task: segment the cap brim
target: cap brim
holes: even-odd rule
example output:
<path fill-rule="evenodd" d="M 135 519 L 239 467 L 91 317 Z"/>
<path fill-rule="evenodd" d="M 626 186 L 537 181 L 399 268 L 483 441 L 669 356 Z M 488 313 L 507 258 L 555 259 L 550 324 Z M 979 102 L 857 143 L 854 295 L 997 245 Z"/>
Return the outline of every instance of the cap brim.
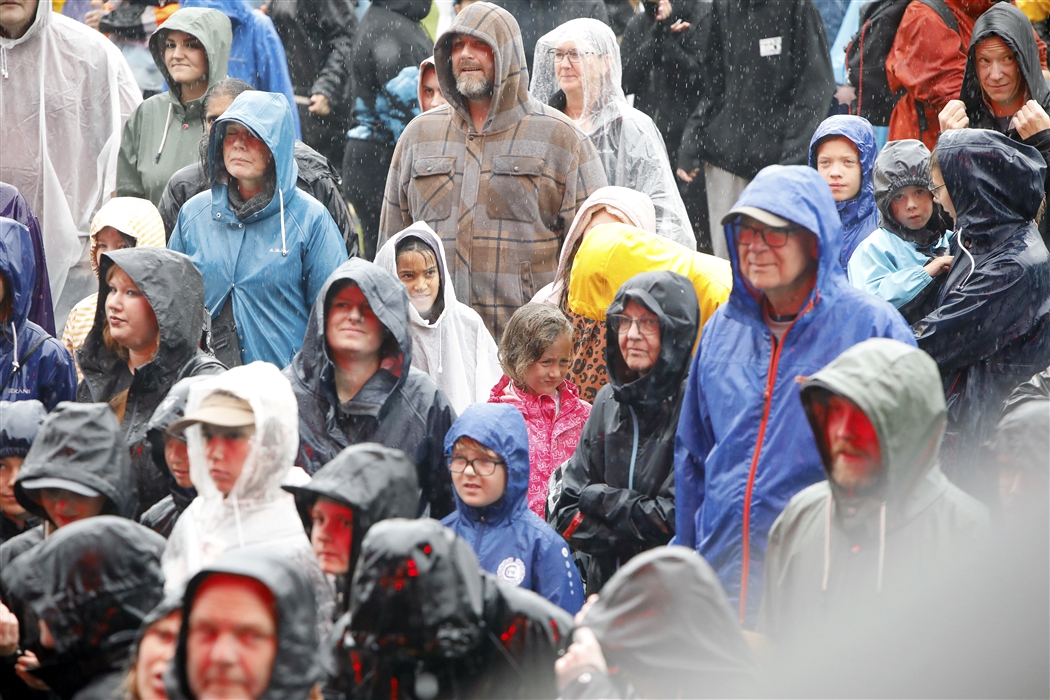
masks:
<path fill-rule="evenodd" d="M 209 406 L 200 408 L 196 411 L 173 423 L 168 427 L 166 432 L 174 434 L 182 432 L 190 426 L 202 423 L 230 428 L 255 426 L 255 417 L 253 412 L 234 409 L 227 406 Z"/>
<path fill-rule="evenodd" d="M 727 225 L 740 216 L 748 216 L 757 220 L 769 226 L 777 228 L 784 228 L 794 224 L 790 221 L 760 208 L 751 206 L 740 206 L 733 209 L 722 218 L 721 222 L 722 226 Z"/>
<path fill-rule="evenodd" d="M 97 497 L 103 495 L 98 491 L 88 486 L 81 483 L 66 479 L 58 478 L 46 478 L 31 479 L 19 482 L 23 489 L 30 490 L 39 490 L 49 488 L 54 488 L 66 490 L 87 497 Z"/>

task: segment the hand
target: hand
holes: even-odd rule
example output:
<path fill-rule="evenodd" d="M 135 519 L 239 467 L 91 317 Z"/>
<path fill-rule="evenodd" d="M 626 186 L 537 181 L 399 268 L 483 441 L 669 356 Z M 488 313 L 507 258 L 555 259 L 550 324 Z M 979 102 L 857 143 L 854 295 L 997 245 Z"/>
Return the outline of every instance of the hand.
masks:
<path fill-rule="evenodd" d="M 700 168 L 695 168 L 687 173 L 684 169 L 678 168 L 676 170 L 676 174 L 679 179 L 687 183 L 691 183 L 695 177 L 699 174 Z"/>
<path fill-rule="evenodd" d="M 655 21 L 660 22 L 665 20 L 670 16 L 672 9 L 670 0 L 659 0 L 659 1 L 655 16 Z"/>
<path fill-rule="evenodd" d="M 673 33 L 678 33 L 686 30 L 690 28 L 691 24 L 680 19 L 678 19 L 670 26 L 670 31 Z"/>
<path fill-rule="evenodd" d="M 587 627 L 580 627 L 574 631 L 574 641 L 563 656 L 556 661 L 555 666 L 558 686 L 561 690 L 586 671 L 594 671 L 607 674 L 607 665 L 599 643 L 591 629 Z"/>
<path fill-rule="evenodd" d="M 101 17 L 105 14 L 103 10 L 92 9 L 86 12 L 84 23 L 91 28 L 100 31 L 100 23 Z"/>
<path fill-rule="evenodd" d="M 856 90 L 851 84 L 845 84 L 837 87 L 834 97 L 839 105 L 851 105 L 856 99 Z"/>
<path fill-rule="evenodd" d="M 19 636 L 19 625 L 17 617 L 4 605 L 0 602 L 0 656 L 8 656 L 13 654 L 18 650 Z"/>
<path fill-rule="evenodd" d="M 942 132 L 950 130 L 965 128 L 970 124 L 966 113 L 965 104 L 960 100 L 950 100 L 939 114 L 939 121 Z"/>
<path fill-rule="evenodd" d="M 40 662 L 34 653 L 30 651 L 26 651 L 18 660 L 15 666 L 16 674 L 31 688 L 44 691 L 50 691 L 49 687 L 30 673 L 31 670 L 40 667 Z"/>
<path fill-rule="evenodd" d="M 329 99 L 324 95 L 319 93 L 311 96 L 308 111 L 319 116 L 326 116 L 330 114 L 331 110 L 331 105 Z"/>
<path fill-rule="evenodd" d="M 924 266 L 924 270 L 932 277 L 938 276 L 947 272 L 949 269 L 953 260 L 953 256 L 942 256 L 934 258 Z"/>
<path fill-rule="evenodd" d="M 1050 129 L 1050 117 L 1039 103 L 1034 100 L 1029 100 L 1015 115 L 1011 121 L 1011 125 L 1022 139 L 1026 139 L 1043 130 Z"/>

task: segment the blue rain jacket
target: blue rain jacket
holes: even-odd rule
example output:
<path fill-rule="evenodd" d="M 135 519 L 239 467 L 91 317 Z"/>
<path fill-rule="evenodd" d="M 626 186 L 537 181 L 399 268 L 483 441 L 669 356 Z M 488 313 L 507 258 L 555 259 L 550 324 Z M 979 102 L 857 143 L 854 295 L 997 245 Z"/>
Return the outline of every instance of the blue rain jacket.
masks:
<path fill-rule="evenodd" d="M 920 250 L 917 244 L 905 240 L 883 228 L 879 228 L 861 242 L 848 263 L 848 277 L 852 285 L 887 301 L 897 308 L 902 307 L 934 280 L 923 268 L 931 259 L 927 249 Z M 949 245 L 949 234 L 945 233 L 932 247 L 948 249 Z"/>
<path fill-rule="evenodd" d="M 227 15 L 232 22 L 233 38 L 228 67 L 228 76 L 243 80 L 258 90 L 283 94 L 287 99 L 292 110 L 295 138 L 302 139 L 298 110 L 294 106 L 294 93 L 284 46 L 270 17 L 254 9 L 248 0 L 181 0 L 180 8 L 198 7 L 217 10 Z"/>
<path fill-rule="evenodd" d="M 254 91 L 242 93 L 212 128 L 209 144 L 211 190 L 195 195 L 181 209 L 168 248 L 187 254 L 202 273 L 205 283 L 205 305 L 215 319 L 231 294 L 243 364 L 263 360 L 282 368 L 288 365 L 303 343 L 309 311 L 326 278 L 348 257 L 340 233 L 330 214 L 316 199 L 296 187 L 298 168 L 293 155 L 295 139 L 292 127 L 292 111 L 281 95 Z M 267 145 L 274 157 L 277 186 L 271 201 L 261 210 L 240 221 L 229 204 L 221 146 L 227 125 L 233 120 L 246 126 Z"/>
<path fill-rule="evenodd" d="M 879 150 L 872 126 L 867 120 L 861 117 L 845 115 L 837 115 L 825 119 L 814 132 L 810 145 L 809 165 L 816 169 L 817 143 L 830 136 L 841 136 L 850 140 L 859 150 L 862 175 L 861 191 L 852 199 L 835 203 L 842 224 L 843 232 L 839 262 L 844 270 L 858 245 L 879 226 L 879 213 L 876 205 L 872 173 Z"/>
<path fill-rule="evenodd" d="M 819 255 L 816 284 L 797 318 L 778 344 L 764 321 L 758 295 L 740 274 L 735 245 L 729 246 L 734 279 L 729 301 L 718 308 L 705 328 L 691 368 L 675 441 L 676 535 L 673 543 L 693 547 L 715 568 L 731 602 L 739 606 L 741 622 L 753 628 L 761 600 L 766 542 L 770 527 L 792 496 L 809 485 L 826 479 L 821 458 L 799 398 L 798 378 L 810 376 L 854 344 L 871 337 L 889 337 L 914 345 L 913 334 L 898 312 L 886 302 L 850 286 L 838 260 L 842 229 L 828 185 L 814 169 L 800 166 L 770 166 L 761 171 L 737 200 L 736 206 L 755 206 L 784 217 L 817 234 Z"/>
<path fill-rule="evenodd" d="M 0 274 L 8 283 L 4 291 L 13 297 L 11 312 L 7 319 L 0 321 L 0 386 L 7 385 L 0 393 L 0 401 L 39 400 L 50 412 L 60 401 L 75 401 L 77 382 L 73 358 L 61 343 L 28 318 L 34 295 L 35 270 L 36 266 L 32 239 L 28 228 L 11 219 L 0 217 Z M 42 338 L 43 342 L 29 357 L 25 356 Z"/>
<path fill-rule="evenodd" d="M 481 567 L 503 581 L 533 591 L 572 614 L 580 609 L 584 601 L 584 588 L 566 542 L 558 533 L 528 508 L 529 456 L 527 427 L 519 411 L 512 405 L 477 403 L 469 406 L 453 424 L 445 438 L 444 451 L 451 455 L 455 442 L 462 437 L 472 438 L 495 452 L 506 462 L 507 484 L 503 497 L 491 505 L 481 508 L 468 506 L 455 494 L 457 510 L 440 521 L 472 545 Z"/>

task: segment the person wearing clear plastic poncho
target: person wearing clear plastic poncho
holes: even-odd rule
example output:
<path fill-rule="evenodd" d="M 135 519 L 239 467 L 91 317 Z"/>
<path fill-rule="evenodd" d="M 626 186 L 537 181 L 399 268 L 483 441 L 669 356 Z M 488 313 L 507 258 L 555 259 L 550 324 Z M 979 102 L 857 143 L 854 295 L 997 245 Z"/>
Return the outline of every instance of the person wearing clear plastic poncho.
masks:
<path fill-rule="evenodd" d="M 600 21 L 586 18 L 568 21 L 539 39 L 537 43 L 530 91 L 537 99 L 562 111 L 587 135 L 599 153 L 609 184 L 638 190 L 649 195 L 656 209 L 657 233 L 695 250 L 696 241 L 670 165 L 663 140 L 651 119 L 628 104 L 621 86 L 621 59 L 615 36 L 610 28 Z"/>

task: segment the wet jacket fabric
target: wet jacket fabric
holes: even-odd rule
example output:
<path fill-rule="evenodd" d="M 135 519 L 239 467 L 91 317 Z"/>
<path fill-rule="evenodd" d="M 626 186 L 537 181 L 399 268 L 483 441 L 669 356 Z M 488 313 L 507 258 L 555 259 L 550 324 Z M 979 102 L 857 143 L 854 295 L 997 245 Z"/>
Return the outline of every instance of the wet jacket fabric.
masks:
<path fill-rule="evenodd" d="M 705 162 L 743 178 L 750 179 L 769 164 L 806 164 L 810 136 L 825 116 L 835 88 L 828 45 L 819 14 L 813 3 L 804 1 L 770 2 L 763 0 L 715 0 L 710 10 L 710 34 L 701 58 L 702 95 L 684 130 L 676 166 L 689 171 Z"/>
<path fill-rule="evenodd" d="M 0 322 L 0 386 L 4 387 L 0 393 L 0 399 L 7 401 L 36 399 L 41 401 L 50 412 L 59 402 L 75 399 L 76 377 L 73 360 L 61 343 L 28 318 L 33 299 L 35 272 L 34 252 L 30 232 L 25 226 L 11 219 L 0 218 L 0 274 L 6 282 L 5 294 L 11 294 L 11 313 Z M 27 352 L 36 347 L 31 355 Z"/>
<path fill-rule="evenodd" d="M 199 273 L 186 255 L 160 248 L 132 248 L 113 251 L 102 256 L 99 268 L 99 298 L 103 301 L 97 305 L 94 325 L 78 355 L 84 379 L 78 388 L 77 401 L 112 404 L 120 420 L 122 435 L 130 451 L 140 502 L 139 514 L 169 494 L 166 481 L 152 463 L 150 442 L 146 439 L 147 425 L 154 411 L 177 380 L 188 376 L 219 373 L 224 366 L 199 348 L 204 326 L 204 285 Z M 130 373 L 125 360 L 105 345 L 104 330 L 108 325 L 105 304 L 109 291 L 106 276 L 112 265 L 116 265 L 128 275 L 149 303 L 156 317 L 159 333 L 159 346 L 152 360 Z"/>
<path fill-rule="evenodd" d="M 573 548 L 589 556 L 585 560 L 586 594 L 597 593 L 618 567 L 640 552 L 669 543 L 675 532 L 675 484 L 673 436 L 678 424 L 690 356 L 699 330 L 700 314 L 696 292 L 688 279 L 670 271 L 639 273 L 621 286 L 607 312 L 618 315 L 632 300 L 659 317 L 661 348 L 653 368 L 641 378 L 626 368 L 615 333 L 607 328 L 605 359 L 611 382 L 599 391 L 573 457 L 564 465 L 560 489 L 551 492 L 549 521 Z"/>
<path fill-rule="evenodd" d="M 495 343 L 478 313 L 468 306 L 458 301 L 448 270 L 448 265 L 442 241 L 427 224 L 418 221 L 389 239 L 376 254 L 375 264 L 397 277 L 396 247 L 407 235 L 419 238 L 434 251 L 440 278 L 440 295 L 443 306 L 440 316 L 431 322 L 422 318 L 413 305 L 409 304 L 409 333 L 412 340 L 413 366 L 429 375 L 434 381 L 457 413 L 461 412 L 472 403 L 487 400 L 491 389 L 502 374 Z"/>
<path fill-rule="evenodd" d="M 570 3 L 559 0 L 497 0 L 492 3 L 512 13 L 519 25 L 528 68 L 532 73 L 535 50 L 539 38 L 566 22 L 578 18 L 591 18 L 609 24 L 608 10 L 603 0 L 574 0 Z"/>
<path fill-rule="evenodd" d="M 412 367 L 412 344 L 408 329 L 408 297 L 404 286 L 397 278 L 371 263 L 355 258 L 338 268 L 326 281 L 313 305 L 303 346 L 283 373 L 291 382 L 298 406 L 300 439 L 297 463 L 309 473 L 314 473 L 349 445 L 365 442 L 375 442 L 403 450 L 417 467 L 421 492 L 419 513 L 424 514 L 429 506 L 430 517 L 443 517 L 454 508 L 449 473 L 443 457 L 443 438 L 454 419 L 454 411 L 438 387 L 427 375 Z M 327 311 L 334 295 L 333 287 L 349 281 L 357 284 L 380 321 L 392 335 L 397 347 L 396 355 L 385 358 L 381 367 L 351 401 L 340 404 L 336 393 L 333 363 L 329 356 L 326 337 Z"/>
<path fill-rule="evenodd" d="M 208 8 L 224 12 L 231 21 L 233 38 L 228 67 L 229 77 L 241 79 L 256 89 L 262 91 L 283 94 L 287 99 L 293 122 L 292 126 L 296 138 L 302 138 L 298 112 L 295 108 L 294 93 L 284 46 L 271 19 L 262 12 L 254 9 L 249 0 L 180 0 L 180 8 Z"/>
<path fill-rule="evenodd" d="M 391 519 L 372 527 L 363 544 L 360 573 L 354 580 L 352 611 L 338 622 L 327 645 L 329 673 L 346 683 L 349 699 L 390 699 L 393 688 L 414 688 L 417 672 L 431 675 L 437 681 L 437 697 L 480 698 L 532 698 L 557 696 L 553 663 L 571 642 L 572 616 L 533 592 L 506 584 L 481 569 L 468 543 L 434 521 Z M 406 664 L 401 653 L 376 654 L 373 650 L 380 640 L 409 656 Z"/>
<path fill-rule="evenodd" d="M 675 443 L 677 544 L 693 547 L 715 568 L 731 602 L 740 607 L 740 621 L 753 626 L 761 598 L 766 539 L 769 528 L 794 493 L 824 478 L 819 454 L 798 399 L 796 377 L 811 375 L 855 343 L 873 337 L 890 337 L 911 344 L 915 338 L 897 311 L 887 303 L 850 286 L 838 260 L 843 229 L 824 178 L 811 168 L 772 166 L 755 177 L 735 206 L 756 206 L 801 225 L 818 237 L 818 267 L 815 285 L 794 323 L 778 342 L 764 321 L 760 296 L 741 275 L 734 245 L 729 246 L 734 277 L 732 295 L 708 323 L 693 361 Z"/>
<path fill-rule="evenodd" d="M 542 104 L 529 93 L 525 57 L 517 22 L 505 9 L 479 3 L 458 13 L 452 26 L 440 36 L 433 50 L 440 86 L 449 105 L 433 109 L 411 121 L 400 139 L 389 171 L 380 226 L 379 245 L 417 221 L 425 221 L 441 237 L 450 258 L 457 299 L 477 310 L 497 342 L 511 314 L 553 279 L 559 251 L 577 209 L 593 191 L 607 182 L 595 147 L 560 112 Z M 456 33 L 471 36 L 493 48 L 495 76 L 491 108 L 480 132 L 475 130 L 466 99 L 457 91 L 451 67 L 451 42 Z"/>
<path fill-rule="evenodd" d="M 816 634 L 827 624 L 842 624 L 842 615 L 879 605 L 880 596 L 902 591 L 921 576 L 927 580 L 963 551 L 974 549 L 990 526 L 987 509 L 948 480 L 939 467 L 936 448 L 943 434 L 946 414 L 937 368 L 929 355 L 903 343 L 885 339 L 871 339 L 853 347 L 802 383 L 801 400 L 818 444 L 825 472 L 830 475 L 830 459 L 823 426 L 813 409 L 815 394 L 823 392 L 846 398 L 861 409 L 873 425 L 882 452 L 881 471 L 869 488 L 853 493 L 830 480 L 817 483 L 795 495 L 771 528 L 767 553 L 766 582 L 761 625 L 774 641 L 781 643 L 801 635 Z"/>
<path fill-rule="evenodd" d="M 268 14 L 276 26 L 286 53 L 291 82 L 297 95 L 309 97 L 315 94 L 324 94 L 334 106 L 342 100 L 349 80 L 352 47 L 357 21 L 353 0 L 274 0 L 269 5 Z"/>
<path fill-rule="evenodd" d="M 979 466 L 974 449 L 992 433 L 1001 404 L 1013 388 L 1050 364 L 1050 256 L 1033 221 L 1043 195 L 1046 167 L 1038 151 L 991 130 L 966 129 L 943 134 L 937 152 L 941 171 L 956 211 L 956 237 L 951 250 L 955 257 L 937 299 L 937 309 L 912 326 L 920 347 L 931 355 L 940 368 L 948 403 L 948 424 L 943 457 L 948 477 L 975 495 L 992 497 L 995 477 Z"/>
<path fill-rule="evenodd" d="M 28 202 L 14 186 L 0 181 L 0 217 L 12 219 L 25 226 L 29 230 L 32 243 L 34 266 L 36 273 L 28 319 L 38 325 L 51 335 L 56 335 L 53 305 L 41 227 L 38 219 L 30 207 Z"/>
<path fill-rule="evenodd" d="M 843 228 L 843 237 L 839 257 L 840 263 L 845 270 L 856 249 L 879 225 L 879 214 L 874 194 L 873 171 L 879 151 L 871 125 L 862 117 L 847 115 L 836 115 L 822 121 L 810 141 L 809 165 L 816 169 L 818 165 L 818 151 L 822 141 L 838 136 L 847 138 L 858 150 L 862 177 L 860 190 L 854 198 L 836 204 Z"/>
<path fill-rule="evenodd" d="M 125 124 L 118 159 L 116 196 L 142 197 L 158 205 L 171 174 L 197 160 L 199 142 L 205 131 L 203 96 L 185 103 L 181 101 L 181 86 L 172 80 L 164 60 L 165 44 L 170 31 L 185 32 L 198 40 L 207 55 L 207 86 L 226 78 L 232 37 L 231 21 L 220 11 L 201 8 L 185 8 L 176 12 L 150 37 L 149 45 L 152 56 L 169 89 L 151 97 L 137 107 Z"/>
<path fill-rule="evenodd" d="M 477 555 L 481 567 L 505 583 L 533 591 L 572 614 L 579 610 L 584 600 L 583 587 L 566 543 L 553 529 L 529 508 L 528 495 L 530 474 L 529 463 L 529 437 L 525 422 L 518 410 L 511 406 L 495 404 L 474 404 L 456 420 L 445 437 L 445 454 L 452 454 L 457 440 L 464 437 L 472 438 L 494 452 L 505 462 L 506 484 L 503 494 L 496 502 L 484 507 L 467 506 L 456 492 L 456 510 L 441 522 L 469 543 Z"/>
<path fill-rule="evenodd" d="M 243 364 L 262 359 L 279 367 L 286 366 L 303 342 L 308 310 L 325 279 L 346 257 L 346 251 L 333 219 L 314 198 L 296 189 L 298 170 L 293 154 L 292 111 L 278 95 L 255 91 L 242 93 L 212 127 L 209 144 L 211 191 L 198 194 L 183 206 L 168 244 L 171 249 L 188 254 L 205 278 L 205 303 L 213 319 L 218 317 L 227 301 L 231 299 Z M 266 207 L 240 220 L 229 203 L 225 167 L 221 153 L 226 128 L 232 121 L 245 125 L 264 142 L 272 154 L 276 175 L 276 190 Z"/>

